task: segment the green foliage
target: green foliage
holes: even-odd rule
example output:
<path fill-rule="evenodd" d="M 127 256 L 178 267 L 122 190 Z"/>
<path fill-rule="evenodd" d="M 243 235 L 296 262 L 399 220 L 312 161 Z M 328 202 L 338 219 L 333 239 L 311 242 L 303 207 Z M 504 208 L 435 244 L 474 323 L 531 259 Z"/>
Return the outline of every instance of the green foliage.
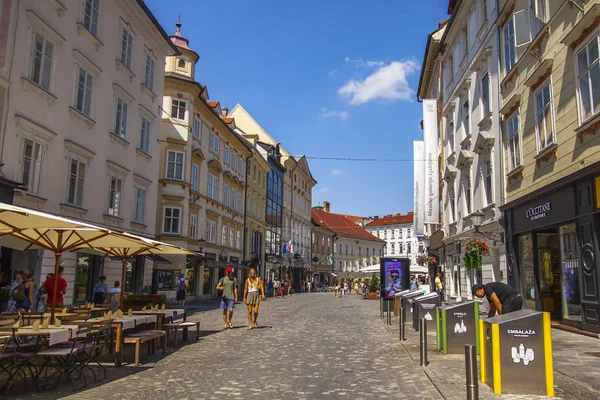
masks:
<path fill-rule="evenodd" d="M 380 280 L 379 275 L 378 277 L 376 273 L 373 273 L 372 277 L 367 280 L 367 285 L 369 292 L 373 292 L 372 293 L 381 291 L 380 290 Z"/>

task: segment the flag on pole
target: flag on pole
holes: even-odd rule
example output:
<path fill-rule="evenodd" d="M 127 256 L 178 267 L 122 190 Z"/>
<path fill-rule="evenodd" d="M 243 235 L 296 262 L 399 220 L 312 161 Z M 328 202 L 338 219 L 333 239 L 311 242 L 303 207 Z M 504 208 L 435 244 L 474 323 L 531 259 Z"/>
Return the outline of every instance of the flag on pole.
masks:
<path fill-rule="evenodd" d="M 329 254 L 327 257 L 327 258 L 329 265 L 333 265 L 334 262 L 333 258 L 333 254 Z"/>

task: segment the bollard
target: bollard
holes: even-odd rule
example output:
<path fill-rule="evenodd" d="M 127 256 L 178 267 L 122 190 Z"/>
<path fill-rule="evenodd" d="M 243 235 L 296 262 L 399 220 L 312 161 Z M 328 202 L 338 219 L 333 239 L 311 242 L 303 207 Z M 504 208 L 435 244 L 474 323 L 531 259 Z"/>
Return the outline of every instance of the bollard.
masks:
<path fill-rule="evenodd" d="M 385 303 L 387 303 L 387 324 L 390 325 L 392 324 L 391 319 L 391 313 L 390 315 L 391 309 L 391 303 L 389 300 Z"/>
<path fill-rule="evenodd" d="M 478 379 L 476 351 L 476 345 L 467 344 L 465 347 L 465 356 L 466 376 L 466 380 L 467 400 L 479 400 L 478 391 Z"/>
<path fill-rule="evenodd" d="M 399 340 L 401 341 L 405 341 L 405 335 L 404 316 L 404 308 L 402 307 L 400 307 L 399 312 Z"/>
<path fill-rule="evenodd" d="M 383 319 L 383 298 L 380 298 L 380 318 Z"/>
<path fill-rule="evenodd" d="M 420 337 L 420 366 L 427 366 L 428 362 L 427 361 L 427 324 L 425 318 L 421 318 L 419 321 Z"/>

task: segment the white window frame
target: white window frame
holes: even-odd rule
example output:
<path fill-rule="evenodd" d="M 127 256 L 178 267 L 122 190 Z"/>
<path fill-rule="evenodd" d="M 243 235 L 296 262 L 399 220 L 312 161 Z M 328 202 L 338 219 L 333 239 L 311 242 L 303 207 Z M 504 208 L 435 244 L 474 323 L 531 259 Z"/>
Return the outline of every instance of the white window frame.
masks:
<path fill-rule="evenodd" d="M 529 22 L 530 23 L 531 37 L 532 38 L 536 37 L 539 32 L 543 29 L 548 20 L 548 5 L 546 0 L 529 0 L 528 11 L 530 19 Z"/>
<path fill-rule="evenodd" d="M 210 151 L 216 155 L 219 156 L 220 146 L 220 141 L 219 137 L 216 133 L 211 131 L 210 133 L 209 140 L 209 151 Z"/>
<path fill-rule="evenodd" d="M 21 161 L 20 175 L 21 181 L 27 185 L 27 192 L 38 195 L 40 194 L 42 186 L 42 180 L 44 168 L 47 145 L 48 144 L 30 137 L 24 136 L 21 141 L 20 161 Z M 25 179 L 25 162 L 26 156 L 25 154 L 26 142 L 31 142 L 32 152 L 29 162 L 29 167 L 27 173 L 29 178 Z M 34 157 L 36 148 L 38 148 L 38 158 Z"/>
<path fill-rule="evenodd" d="M 200 166 L 194 163 L 192 163 L 191 168 L 191 179 L 190 183 L 191 185 L 191 189 L 197 192 L 199 192 L 200 177 Z"/>
<path fill-rule="evenodd" d="M 222 196 L 223 200 L 222 204 L 228 207 L 229 205 L 229 185 L 226 183 L 224 183 L 223 186 L 223 191 Z"/>
<path fill-rule="evenodd" d="M 453 116 L 449 118 L 448 119 L 447 132 L 448 142 L 450 150 L 450 152 L 454 151 L 455 145 L 455 125 Z"/>
<path fill-rule="evenodd" d="M 238 157 L 238 173 L 241 175 L 243 175 L 244 168 L 243 165 L 243 158 L 240 154 Z"/>
<path fill-rule="evenodd" d="M 119 54 L 119 60 L 121 64 L 131 71 L 132 69 L 133 51 L 133 47 L 134 35 L 130 28 L 124 25 L 121 25 L 120 37 Z"/>
<path fill-rule="evenodd" d="M 232 150 L 230 153 L 230 159 L 231 157 L 230 165 L 231 169 L 235 172 L 237 172 L 237 154 L 232 148 Z"/>
<path fill-rule="evenodd" d="M 196 116 L 194 119 L 193 126 L 193 137 L 197 139 L 201 139 L 202 123 L 201 119 Z"/>
<path fill-rule="evenodd" d="M 481 110 L 481 114 L 482 112 L 481 119 L 485 118 L 491 111 L 491 76 L 489 71 L 486 71 L 482 76 L 480 80 L 480 88 Z M 487 96 L 484 96 L 484 88 L 487 87 Z M 487 85 L 483 82 L 487 79 Z"/>
<path fill-rule="evenodd" d="M 463 193 L 465 200 L 465 206 L 467 215 L 471 213 L 472 207 L 472 191 L 471 172 L 471 168 L 466 166 L 463 170 Z"/>
<path fill-rule="evenodd" d="M 231 197 L 230 206 L 234 211 L 236 208 L 236 191 L 232 186 L 231 191 Z"/>
<path fill-rule="evenodd" d="M 229 229 L 229 247 L 235 248 L 235 232 L 234 228 L 230 226 Z"/>
<path fill-rule="evenodd" d="M 505 76 L 510 72 L 516 63 L 516 40 L 514 20 L 513 18 L 510 18 L 506 25 L 502 30 L 503 59 L 502 62 L 504 69 Z M 509 29 L 512 29 L 512 34 L 509 35 Z"/>
<path fill-rule="evenodd" d="M 128 116 L 129 104 L 122 96 L 116 95 L 115 100 L 114 119 L 113 124 L 114 134 L 124 139 L 128 138 L 127 137 L 127 122 Z"/>
<path fill-rule="evenodd" d="M 155 57 L 148 51 L 145 52 L 144 71 L 144 76 L 143 85 L 152 92 L 154 87 L 155 67 L 156 62 L 155 61 Z"/>
<path fill-rule="evenodd" d="M 145 216 L 147 188 L 138 186 L 135 186 L 135 195 L 134 214 L 133 221 L 137 223 L 144 224 L 145 220 Z"/>
<path fill-rule="evenodd" d="M 224 147 L 223 145 L 224 151 L 224 164 L 225 162 L 228 166 L 230 162 L 230 150 L 228 145 L 224 143 Z"/>
<path fill-rule="evenodd" d="M 467 100 L 463 102 L 462 108 L 463 116 L 463 122 L 464 126 L 465 136 L 466 137 L 470 136 L 471 132 L 470 131 L 470 103 L 468 99 Z"/>
<path fill-rule="evenodd" d="M 536 141 L 538 153 L 543 151 L 550 146 L 556 143 L 556 133 L 554 116 L 553 101 L 553 95 L 551 79 L 549 77 L 534 93 L 533 100 L 535 104 L 536 113 L 535 120 Z M 551 141 L 546 143 L 542 144 L 541 140 L 540 131 L 540 127 L 538 124 L 538 114 L 549 107 L 550 112 L 552 135 Z M 538 110 L 537 105 L 537 98 L 538 94 L 543 92 L 546 87 L 548 87 L 549 96 L 548 103 L 544 106 L 542 110 Z M 547 135 L 544 135 L 544 139 L 545 139 Z M 546 124 L 543 125 L 545 128 Z"/>
<path fill-rule="evenodd" d="M 217 226 L 216 222 L 211 220 L 207 219 L 206 226 L 206 241 L 209 243 L 216 243 L 216 230 Z"/>
<path fill-rule="evenodd" d="M 162 229 L 162 234 L 179 235 L 181 231 L 181 223 L 182 211 L 181 207 L 164 206 L 163 210 Z M 165 229 L 165 224 L 167 221 L 167 219 L 170 219 L 169 230 Z M 172 229 L 175 218 L 177 221 L 176 231 Z M 173 213 L 174 209 L 178 211 L 178 215 L 176 218 Z M 168 218 L 167 213 L 167 209 L 171 210 L 171 214 Z"/>
<path fill-rule="evenodd" d="M 218 177 L 214 175 L 209 173 L 208 178 L 208 187 L 207 194 L 209 198 L 215 201 L 217 201 L 219 185 L 219 179 Z"/>
<path fill-rule="evenodd" d="M 166 165 L 165 175 L 167 179 L 182 181 L 185 176 L 185 153 L 180 151 L 174 150 L 167 150 Z M 169 176 L 169 164 L 173 163 L 173 175 Z M 181 164 L 181 176 L 177 176 L 177 166 Z M 170 154 L 174 154 L 174 158 L 172 162 L 170 159 Z M 181 155 L 181 162 L 178 162 L 177 157 L 179 155 Z"/>
<path fill-rule="evenodd" d="M 237 200 L 238 204 L 238 208 L 237 211 L 241 213 L 242 211 L 242 196 L 241 192 L 238 192 L 238 196 Z"/>
<path fill-rule="evenodd" d="M 522 144 L 520 134 L 520 115 L 518 110 L 507 119 L 507 129 L 508 141 L 507 139 L 508 149 L 509 165 L 510 171 L 514 170 L 521 166 Z"/>
<path fill-rule="evenodd" d="M 85 185 L 86 176 L 88 167 L 88 162 L 77 157 L 68 157 L 67 174 L 66 194 L 65 201 L 66 203 L 77 207 L 83 207 L 83 201 Z M 75 176 L 75 187 L 73 191 L 74 195 L 73 201 L 69 200 L 69 195 L 71 187 L 71 180 L 72 176 L 71 171 L 73 162 L 77 162 L 77 172 Z M 79 176 L 79 171 L 80 165 L 83 165 L 83 177 Z"/>
<path fill-rule="evenodd" d="M 171 118 L 172 118 L 184 121 L 186 120 L 187 116 L 188 109 L 187 108 L 187 101 L 185 100 L 181 100 L 173 98 L 171 98 Z M 181 111 L 183 108 L 183 116 L 181 115 Z"/>
<path fill-rule="evenodd" d="M 74 108 L 83 114 L 91 118 L 92 99 L 93 91 L 93 86 L 95 75 L 91 73 L 87 69 L 80 65 L 77 69 L 76 84 L 75 91 Z M 79 105 L 80 100 L 79 95 L 82 88 L 83 92 L 81 102 L 81 108 Z M 83 83 L 80 81 L 82 73 L 84 81 Z"/>
<path fill-rule="evenodd" d="M 112 216 L 119 217 L 121 211 L 121 207 L 123 195 L 123 184 L 124 180 L 123 177 L 116 174 L 111 173 L 109 176 L 108 201 L 107 214 Z"/>
<path fill-rule="evenodd" d="M 221 245 L 223 246 L 227 246 L 228 232 L 228 226 L 225 224 L 222 225 L 221 236 Z"/>
<path fill-rule="evenodd" d="M 482 181 L 482 185 L 483 189 L 482 192 L 484 204 L 489 205 L 494 203 L 494 188 L 493 163 L 493 156 L 491 151 L 485 156 L 487 157 L 480 158 L 482 161 L 481 171 Z M 489 188 L 488 185 L 488 178 L 489 180 Z"/>
<path fill-rule="evenodd" d="M 150 146 L 151 126 L 151 122 L 146 116 L 140 116 L 140 134 L 139 149 L 148 155 L 150 152 Z"/>
<path fill-rule="evenodd" d="M 600 30 L 595 30 L 592 34 L 588 36 L 584 42 L 579 46 L 574 53 L 574 57 L 577 93 L 577 98 L 579 122 L 579 126 L 591 119 L 600 112 L 600 107 L 596 110 L 594 109 L 593 88 L 591 77 L 591 72 L 594 67 L 600 69 L 600 59 L 596 59 L 590 66 L 589 59 L 589 51 L 588 46 L 595 40 L 600 53 Z M 581 88 L 581 79 L 587 75 L 590 106 L 590 111 L 589 115 L 583 115 L 584 111 Z M 587 67 L 584 71 L 580 73 L 580 65 L 579 54 L 585 52 Z"/>
<path fill-rule="evenodd" d="M 28 76 L 31 82 L 35 83 L 38 86 L 49 92 L 50 92 L 53 81 L 53 69 L 57 45 L 56 42 L 51 39 L 41 30 L 33 28 L 31 38 L 31 45 L 29 73 Z M 38 79 L 35 79 L 34 75 L 36 55 L 37 51 L 35 44 L 37 34 L 43 39 L 43 46 L 39 68 Z M 52 46 L 50 54 L 50 58 L 48 61 L 48 54 L 46 53 L 48 44 Z"/>
<path fill-rule="evenodd" d="M 81 25 L 91 33 L 94 37 L 98 36 L 97 30 L 99 22 L 99 14 L 100 0 L 84 0 L 82 12 L 82 21 Z"/>
<path fill-rule="evenodd" d="M 197 228 L 198 216 L 195 214 L 190 214 L 189 233 L 189 238 L 192 239 L 196 239 L 197 237 Z"/>

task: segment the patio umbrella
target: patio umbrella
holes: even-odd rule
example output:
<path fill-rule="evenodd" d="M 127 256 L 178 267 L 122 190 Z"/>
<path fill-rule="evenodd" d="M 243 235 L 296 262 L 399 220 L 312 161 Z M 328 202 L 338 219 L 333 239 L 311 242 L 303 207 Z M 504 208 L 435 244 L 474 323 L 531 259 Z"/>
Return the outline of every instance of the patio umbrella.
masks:
<path fill-rule="evenodd" d="M 61 256 L 64 251 L 68 251 L 85 248 L 96 248 L 113 246 L 134 248 L 144 247 L 148 245 L 135 238 L 131 237 L 86 223 L 20 207 L 0 203 L 0 245 L 24 251 L 34 248 L 39 248 L 49 250 L 55 253 L 55 268 L 54 291 L 55 295 L 52 300 L 51 315 L 51 322 L 53 322 L 56 308 L 56 293 L 58 289 L 58 276 Z"/>
<path fill-rule="evenodd" d="M 136 241 L 136 245 L 132 247 L 122 246 L 98 246 L 96 249 L 103 252 L 112 257 L 116 257 L 122 259 L 122 275 L 121 279 L 122 285 L 120 295 L 120 308 L 123 309 L 123 304 L 125 288 L 125 278 L 127 259 L 140 255 L 164 255 L 168 254 L 175 255 L 198 255 L 198 253 L 181 247 L 126 233 L 122 233 L 123 237 L 132 239 Z M 137 245 L 141 243 L 140 247 Z"/>

